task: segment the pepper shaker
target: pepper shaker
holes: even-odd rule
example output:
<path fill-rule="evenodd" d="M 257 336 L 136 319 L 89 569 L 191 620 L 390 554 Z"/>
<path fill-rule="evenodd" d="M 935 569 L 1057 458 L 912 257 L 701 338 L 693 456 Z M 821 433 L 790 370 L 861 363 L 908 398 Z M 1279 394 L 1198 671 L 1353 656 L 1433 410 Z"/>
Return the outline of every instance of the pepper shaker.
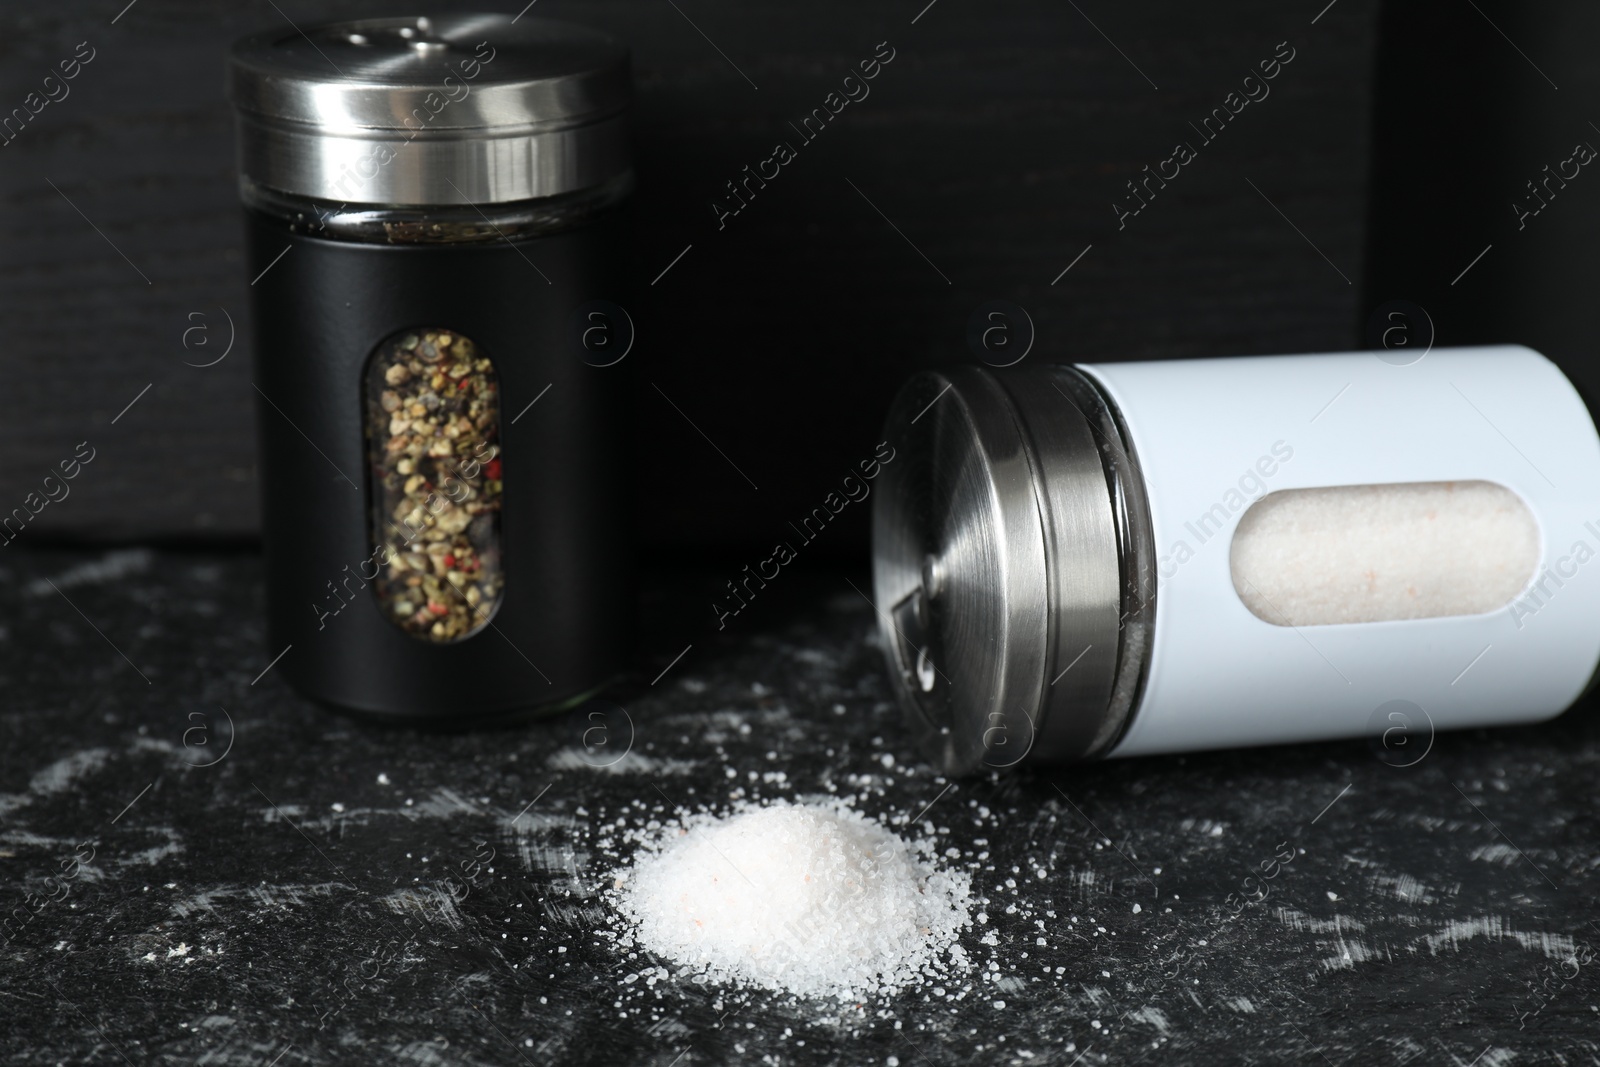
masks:
<path fill-rule="evenodd" d="M 626 246 L 623 204 L 632 186 L 628 125 L 631 79 L 628 49 L 605 34 L 549 20 L 485 14 L 350 21 L 254 34 L 234 45 L 228 88 L 237 114 L 240 187 L 247 218 L 270 642 L 290 682 L 310 698 L 374 717 L 455 724 L 576 704 L 623 670 L 632 615 L 623 367 L 632 327 L 618 301 Z"/>

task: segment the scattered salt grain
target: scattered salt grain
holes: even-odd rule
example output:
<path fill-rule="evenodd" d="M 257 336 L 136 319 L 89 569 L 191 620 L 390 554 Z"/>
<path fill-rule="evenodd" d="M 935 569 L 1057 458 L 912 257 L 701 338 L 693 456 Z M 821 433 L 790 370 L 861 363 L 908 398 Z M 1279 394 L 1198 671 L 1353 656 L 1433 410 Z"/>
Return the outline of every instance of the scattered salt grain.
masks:
<path fill-rule="evenodd" d="M 645 847 L 630 870 L 618 872 L 612 901 L 628 924 L 618 947 L 646 949 L 698 976 L 725 983 L 848 1000 L 890 994 L 972 968 L 957 934 L 971 925 L 969 876 L 939 869 L 932 839 L 907 842 L 870 818 L 839 803 L 825 800 L 744 808 L 722 818 L 709 813 L 688 816 Z"/>

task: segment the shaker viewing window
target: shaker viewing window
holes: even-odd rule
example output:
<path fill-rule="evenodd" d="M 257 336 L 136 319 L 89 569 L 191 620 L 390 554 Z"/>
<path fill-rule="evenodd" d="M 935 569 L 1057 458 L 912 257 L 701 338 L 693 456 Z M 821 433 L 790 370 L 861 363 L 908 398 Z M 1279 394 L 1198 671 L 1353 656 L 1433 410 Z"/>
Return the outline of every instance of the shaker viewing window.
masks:
<path fill-rule="evenodd" d="M 1539 527 L 1521 498 L 1502 485 L 1484 481 L 1467 481 L 1307 488 L 1273 492 L 1256 501 L 1242 516 L 1231 544 L 1230 569 L 1235 591 L 1253 615 L 1276 626 L 1298 626 L 1377 622 L 1480 614 L 1508 606 L 1533 576 L 1540 556 Z"/>
<path fill-rule="evenodd" d="M 383 564 L 373 586 L 385 616 L 411 636 L 435 642 L 453 642 L 481 630 L 497 608 L 503 585 L 500 517 L 503 488 L 499 441 L 498 383 L 493 364 L 468 338 L 447 329 L 406 330 L 384 341 L 371 355 L 365 379 L 372 542 L 381 547 L 374 558 Z"/>

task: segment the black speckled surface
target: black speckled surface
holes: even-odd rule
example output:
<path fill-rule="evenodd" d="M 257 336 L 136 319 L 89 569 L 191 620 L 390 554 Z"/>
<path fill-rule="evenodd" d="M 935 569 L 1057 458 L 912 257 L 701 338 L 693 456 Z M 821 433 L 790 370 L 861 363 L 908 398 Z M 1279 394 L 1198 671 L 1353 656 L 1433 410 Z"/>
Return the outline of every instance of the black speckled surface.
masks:
<path fill-rule="evenodd" d="M 1117 763 L 946 783 L 907 748 L 879 661 L 861 575 L 795 570 L 765 603 L 714 636 L 701 625 L 720 574 L 658 574 L 647 587 L 646 650 L 636 678 L 610 695 L 633 719 L 633 752 L 610 770 L 585 764 L 571 719 L 482 734 L 420 734 L 358 724 L 307 705 L 264 669 L 258 561 L 250 556 L 12 553 L 1 561 L 0 865 L 7 922 L 0 940 L 0 1058 L 15 1063 L 282 1065 L 325 1063 L 477 1064 L 1138 1063 L 1519 1064 L 1600 1062 L 1598 731 L 1583 707 L 1544 727 L 1439 736 L 1425 759 L 1405 770 L 1383 765 L 1363 742 Z M 625 984 L 638 967 L 598 937 L 611 862 L 595 844 L 601 822 L 726 802 L 732 789 L 758 799 L 837 790 L 890 821 L 919 811 L 970 862 L 999 944 L 966 941 L 980 967 L 1001 969 L 957 1002 L 922 991 L 864 1011 L 681 983 Z M 650 680 L 691 641 L 694 647 L 653 685 Z M 1233 913 L 1244 892 L 1267 897 Z"/>

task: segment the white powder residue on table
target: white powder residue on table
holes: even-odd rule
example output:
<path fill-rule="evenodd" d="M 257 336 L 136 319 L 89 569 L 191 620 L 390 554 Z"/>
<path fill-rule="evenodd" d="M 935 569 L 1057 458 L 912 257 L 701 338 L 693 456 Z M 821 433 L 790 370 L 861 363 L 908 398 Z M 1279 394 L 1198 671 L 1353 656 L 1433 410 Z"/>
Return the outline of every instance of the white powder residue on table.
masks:
<path fill-rule="evenodd" d="M 892 993 L 972 970 L 958 933 L 971 926 L 969 874 L 939 869 L 931 840 L 908 843 L 878 823 L 834 800 L 745 808 L 725 817 L 692 814 L 644 845 L 632 868 L 617 874 L 612 899 L 626 925 L 618 937 L 619 948 L 647 950 L 702 980 L 788 992 L 801 996 L 857 1000 Z"/>

